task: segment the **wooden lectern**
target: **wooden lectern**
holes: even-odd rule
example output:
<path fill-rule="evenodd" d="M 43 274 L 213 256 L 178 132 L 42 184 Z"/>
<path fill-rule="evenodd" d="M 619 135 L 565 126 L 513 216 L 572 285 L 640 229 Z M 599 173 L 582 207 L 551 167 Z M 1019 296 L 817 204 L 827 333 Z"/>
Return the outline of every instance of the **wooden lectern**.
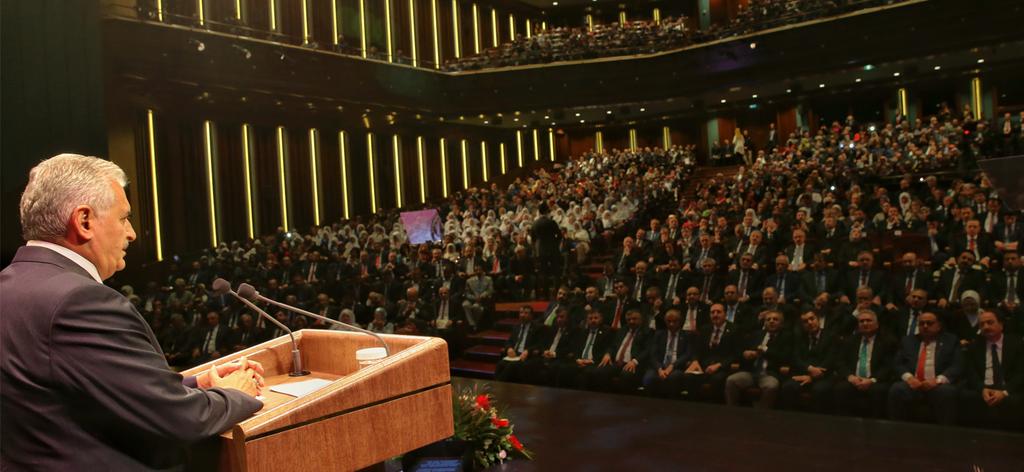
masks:
<path fill-rule="evenodd" d="M 228 362 L 244 355 L 264 365 L 267 387 L 263 392 L 265 406 L 256 414 L 221 435 L 219 469 L 225 471 L 284 471 L 351 470 L 363 468 L 453 435 L 452 401 L 447 346 L 442 339 L 416 336 L 382 335 L 391 350 L 390 356 L 361 369 L 356 359 L 355 350 L 381 345 L 376 339 L 361 333 L 308 329 L 293 333 L 302 355 L 303 367 L 312 373 L 301 377 L 291 377 L 292 346 L 288 336 L 283 336 L 183 372 L 185 376 L 198 374 L 216 364 Z M 270 391 L 270 386 L 312 379 L 330 379 L 330 384 L 305 396 L 297 397 Z"/>

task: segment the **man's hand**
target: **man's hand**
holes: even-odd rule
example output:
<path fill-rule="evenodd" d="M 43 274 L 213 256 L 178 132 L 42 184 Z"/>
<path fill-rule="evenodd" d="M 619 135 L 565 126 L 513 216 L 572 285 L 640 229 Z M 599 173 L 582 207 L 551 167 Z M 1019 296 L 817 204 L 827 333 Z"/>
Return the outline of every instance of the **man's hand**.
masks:
<path fill-rule="evenodd" d="M 721 363 L 716 363 L 710 365 L 705 368 L 704 372 L 707 374 L 713 374 L 719 370 L 721 369 L 722 365 Z"/>
<path fill-rule="evenodd" d="M 757 358 L 759 354 L 759 352 L 754 350 L 745 350 L 742 354 L 745 360 L 753 360 Z"/>
<path fill-rule="evenodd" d="M 262 379 L 257 377 L 258 375 L 254 369 L 235 369 L 228 375 L 223 377 L 219 374 L 217 366 L 210 368 L 208 373 L 209 381 L 212 387 L 231 389 L 236 389 L 254 397 L 260 395 L 263 387 L 262 383 Z"/>
<path fill-rule="evenodd" d="M 589 366 L 594 364 L 594 360 L 584 359 L 576 359 L 576 364 L 581 367 Z"/>
<path fill-rule="evenodd" d="M 802 386 L 808 384 L 812 382 L 811 376 L 807 375 L 800 375 L 792 377 L 793 380 L 797 382 Z"/>
<path fill-rule="evenodd" d="M 918 390 L 922 388 L 922 381 L 919 380 L 915 377 L 908 377 L 905 381 L 909 386 L 912 390 Z"/>
<path fill-rule="evenodd" d="M 220 377 L 225 377 L 238 370 L 244 370 L 248 369 L 254 371 L 256 377 L 259 382 L 261 388 L 266 386 L 263 380 L 264 368 L 259 362 L 248 360 L 245 355 L 233 362 L 227 363 L 216 366 L 210 370 L 216 369 L 217 373 Z M 197 386 L 204 389 L 209 388 L 213 386 L 210 376 L 210 371 L 199 374 L 196 378 Z"/>
<path fill-rule="evenodd" d="M 813 378 L 819 378 L 823 376 L 826 370 L 827 369 L 812 366 L 807 369 L 809 375 Z"/>
<path fill-rule="evenodd" d="M 547 350 L 542 353 L 543 357 L 549 359 L 554 359 L 556 356 L 554 352 Z"/>
<path fill-rule="evenodd" d="M 1001 390 L 989 389 L 985 388 L 987 389 L 983 389 L 982 395 L 984 400 L 988 406 L 993 406 L 997 405 L 1003 401 L 1007 396 L 1006 392 Z"/>
<path fill-rule="evenodd" d="M 627 373 L 635 373 L 638 362 L 635 359 L 628 362 L 623 366 L 622 370 Z"/>
<path fill-rule="evenodd" d="M 602 359 L 600 363 L 599 362 L 599 367 L 603 367 L 611 364 L 612 360 L 611 356 L 607 354 L 602 358 Z"/>
<path fill-rule="evenodd" d="M 526 351 L 524 351 L 520 354 L 519 358 L 521 361 L 525 361 L 528 358 L 529 352 L 527 349 Z"/>
<path fill-rule="evenodd" d="M 921 390 L 925 391 L 926 392 L 931 390 L 937 387 L 938 383 L 934 380 L 925 380 L 921 382 Z"/>

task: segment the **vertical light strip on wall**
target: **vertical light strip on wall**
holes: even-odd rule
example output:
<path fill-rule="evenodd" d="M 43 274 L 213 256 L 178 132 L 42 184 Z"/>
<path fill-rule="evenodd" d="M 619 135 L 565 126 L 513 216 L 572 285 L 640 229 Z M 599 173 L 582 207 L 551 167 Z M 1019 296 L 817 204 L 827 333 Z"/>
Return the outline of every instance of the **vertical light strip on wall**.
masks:
<path fill-rule="evenodd" d="M 275 32 L 278 29 L 276 9 L 277 9 L 276 0 L 270 0 L 269 7 L 269 11 L 270 29 Z"/>
<path fill-rule="evenodd" d="M 393 62 L 393 55 L 392 26 L 392 0 L 385 0 L 385 25 L 386 47 L 386 57 L 388 62 Z"/>
<path fill-rule="evenodd" d="M 541 26 L 541 30 L 543 31 L 547 31 L 547 25 L 546 21 L 542 21 Z"/>
<path fill-rule="evenodd" d="M 210 224 L 210 228 L 211 246 L 215 248 L 218 244 L 218 237 L 216 205 L 214 182 L 212 121 L 207 120 L 203 122 L 204 130 L 204 146 L 207 187 L 208 205 Z"/>
<path fill-rule="evenodd" d="M 532 129 L 533 145 L 533 156 L 535 161 L 539 161 L 540 152 L 539 147 L 539 135 L 537 129 Z"/>
<path fill-rule="evenodd" d="M 162 0 L 156 0 L 157 18 L 158 21 L 162 22 L 164 21 Z"/>
<path fill-rule="evenodd" d="M 474 53 L 479 55 L 480 49 L 480 37 L 479 20 L 478 7 L 476 3 L 471 4 L 472 12 L 473 37 Z"/>
<path fill-rule="evenodd" d="M 526 33 L 526 37 L 528 38 L 532 38 L 532 26 L 531 21 L 528 17 L 525 21 Z M 512 15 L 509 16 L 512 17 Z"/>
<path fill-rule="evenodd" d="M 594 25 L 593 18 L 591 14 L 587 14 L 585 18 L 588 32 L 592 32 L 593 30 Z"/>
<path fill-rule="evenodd" d="M 907 98 L 907 93 L 906 89 L 901 87 L 897 90 L 898 100 L 898 111 L 902 117 L 908 117 Z"/>
<path fill-rule="evenodd" d="M 502 175 L 506 174 L 507 170 L 506 155 L 506 147 L 504 142 L 499 143 L 500 163 L 500 169 Z"/>
<path fill-rule="evenodd" d="M 242 136 L 244 183 L 246 202 L 246 212 L 247 234 L 250 239 L 255 238 L 255 227 L 254 220 L 252 182 L 251 148 L 250 139 L 251 129 L 248 124 L 242 124 Z"/>
<path fill-rule="evenodd" d="M 339 45 L 338 20 L 337 0 L 330 0 L 331 4 L 332 31 L 332 44 L 336 46 Z"/>
<path fill-rule="evenodd" d="M 441 65 L 440 40 L 440 34 L 439 30 L 440 26 L 438 18 L 438 9 L 437 0 L 431 0 L 431 16 L 432 32 L 433 50 L 434 68 L 439 69 Z"/>
<path fill-rule="evenodd" d="M 497 10 L 495 8 L 491 8 L 491 23 L 492 43 L 492 47 L 498 47 L 499 43 L 499 27 Z"/>
<path fill-rule="evenodd" d="M 234 4 L 235 14 L 235 19 L 241 21 L 242 19 L 242 0 L 235 0 Z"/>
<path fill-rule="evenodd" d="M 453 33 L 454 42 L 453 40 L 454 54 L 455 58 L 461 58 L 461 29 L 460 25 L 458 0 L 452 0 L 452 11 Z"/>
<path fill-rule="evenodd" d="M 200 26 L 205 26 L 205 4 L 204 0 L 196 0 L 196 4 L 198 17 L 198 22 Z"/>
<path fill-rule="evenodd" d="M 392 156 L 394 171 L 395 194 L 396 198 L 396 208 L 400 208 L 404 206 L 402 187 L 402 170 L 400 154 L 400 138 L 398 134 L 392 136 Z"/>
<path fill-rule="evenodd" d="M 517 130 L 516 133 L 516 145 L 517 163 L 519 168 L 522 168 L 524 166 L 523 151 L 523 142 L 522 135 L 521 131 Z"/>
<path fill-rule="evenodd" d="M 629 142 L 630 150 L 635 152 L 637 149 L 637 136 L 636 129 L 631 128 L 629 131 Z"/>
<path fill-rule="evenodd" d="M 318 132 L 315 128 L 311 128 L 308 133 L 310 154 L 311 182 L 312 184 L 314 226 L 320 226 L 320 218 L 319 173 L 318 159 L 319 153 L 319 139 Z"/>
<path fill-rule="evenodd" d="M 418 50 L 417 19 L 416 10 L 415 8 L 416 0 L 408 0 L 410 36 L 410 43 L 411 61 L 413 67 L 418 67 Z"/>
<path fill-rule="evenodd" d="M 366 27 L 366 23 L 365 0 L 359 0 L 359 19 L 360 35 L 361 57 L 367 58 L 367 48 Z"/>
<path fill-rule="evenodd" d="M 417 155 L 418 178 L 420 198 L 420 203 L 426 203 L 426 181 L 424 157 L 423 137 L 418 135 L 416 139 Z"/>
<path fill-rule="evenodd" d="M 554 133 L 553 129 L 549 128 L 548 131 L 549 156 L 551 162 L 554 162 L 556 157 L 554 137 Z"/>
<path fill-rule="evenodd" d="M 279 185 L 281 209 L 282 225 L 287 233 L 290 229 L 288 216 L 286 172 L 284 136 L 285 126 L 278 126 L 276 129 L 276 140 L 278 164 Z"/>
<path fill-rule="evenodd" d="M 652 14 L 653 19 L 655 23 L 656 24 L 661 24 L 661 18 L 660 9 L 658 8 L 654 8 Z"/>
<path fill-rule="evenodd" d="M 623 10 L 619 12 L 619 22 L 620 26 L 625 26 L 627 22 L 627 19 L 626 12 Z"/>
<path fill-rule="evenodd" d="M 301 4 L 301 8 L 302 30 L 303 34 L 302 43 L 308 45 L 310 36 L 309 29 L 308 0 L 300 0 Z"/>
<path fill-rule="evenodd" d="M 465 138 L 460 141 L 461 166 L 462 170 L 462 177 L 463 189 L 468 189 L 469 185 L 469 174 L 468 151 L 468 142 Z"/>
<path fill-rule="evenodd" d="M 671 148 L 672 144 L 671 132 L 669 126 L 663 126 L 662 131 L 663 149 L 667 150 Z"/>
<path fill-rule="evenodd" d="M 515 16 L 511 12 L 508 16 L 509 30 L 509 40 L 510 42 L 515 40 L 516 35 Z M 527 21 L 527 30 L 529 27 L 529 20 L 525 20 Z"/>
<path fill-rule="evenodd" d="M 346 131 L 339 131 L 339 153 L 342 193 L 342 199 L 343 215 L 345 219 L 350 219 L 349 198 L 348 175 L 348 137 Z"/>
<path fill-rule="evenodd" d="M 442 197 L 447 199 L 449 192 L 448 164 L 446 148 L 446 138 L 440 138 L 441 173 L 442 175 Z"/>
<path fill-rule="evenodd" d="M 604 148 L 603 147 L 603 131 L 596 131 L 595 136 L 595 146 L 594 148 L 597 153 L 603 153 Z"/>
<path fill-rule="evenodd" d="M 974 118 L 977 120 L 981 120 L 983 115 L 982 89 L 980 77 L 974 77 L 971 81 L 972 106 L 974 114 Z"/>
<path fill-rule="evenodd" d="M 370 185 L 369 184 L 370 192 L 371 213 L 377 213 L 376 188 L 376 179 L 374 161 L 375 150 L 374 147 L 374 138 L 373 133 L 367 132 L 367 154 Z"/>
<path fill-rule="evenodd" d="M 162 252 L 162 245 L 161 228 L 158 186 L 155 143 L 155 136 L 154 115 L 152 110 L 147 110 L 147 128 L 148 152 L 153 208 L 154 229 L 156 254 L 157 261 L 162 261 L 163 257 Z"/>
<path fill-rule="evenodd" d="M 482 169 L 483 179 L 484 183 L 489 181 L 489 167 L 487 155 L 487 145 L 486 141 L 481 141 L 480 145 L 481 155 Z"/>

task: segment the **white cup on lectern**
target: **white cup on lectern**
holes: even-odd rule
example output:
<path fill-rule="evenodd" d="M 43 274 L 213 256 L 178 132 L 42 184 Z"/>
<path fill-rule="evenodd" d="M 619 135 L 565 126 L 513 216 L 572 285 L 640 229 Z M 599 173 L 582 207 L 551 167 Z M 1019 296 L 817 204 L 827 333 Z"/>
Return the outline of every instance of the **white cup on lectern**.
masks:
<path fill-rule="evenodd" d="M 384 359 L 387 355 L 386 350 L 382 347 L 375 347 L 371 348 L 364 348 L 356 351 L 356 357 L 360 367 L 359 369 L 373 365 Z"/>

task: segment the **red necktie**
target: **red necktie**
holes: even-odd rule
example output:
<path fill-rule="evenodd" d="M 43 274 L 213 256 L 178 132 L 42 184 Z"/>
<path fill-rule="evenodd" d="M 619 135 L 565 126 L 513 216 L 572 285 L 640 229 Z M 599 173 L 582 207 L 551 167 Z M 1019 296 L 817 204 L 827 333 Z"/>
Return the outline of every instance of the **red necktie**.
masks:
<path fill-rule="evenodd" d="M 617 302 L 617 306 L 611 326 L 612 329 L 618 329 L 620 325 L 623 306 L 624 304 L 621 299 Z"/>
<path fill-rule="evenodd" d="M 919 353 L 916 371 L 914 376 L 919 380 L 925 380 L 925 368 L 927 357 L 927 348 L 930 342 L 924 341 L 921 344 L 921 349 Z"/>

